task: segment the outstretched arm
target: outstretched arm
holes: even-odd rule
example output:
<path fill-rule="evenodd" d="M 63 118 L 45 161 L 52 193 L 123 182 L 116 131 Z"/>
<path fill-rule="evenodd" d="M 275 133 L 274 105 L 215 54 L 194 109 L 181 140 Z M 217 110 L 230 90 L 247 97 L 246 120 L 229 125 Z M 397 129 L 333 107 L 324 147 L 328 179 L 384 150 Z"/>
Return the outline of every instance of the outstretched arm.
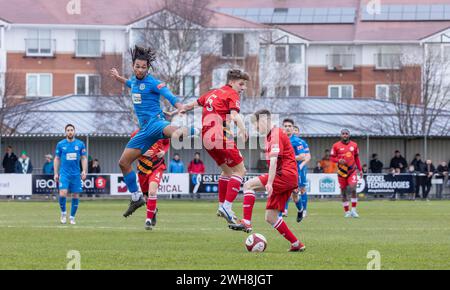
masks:
<path fill-rule="evenodd" d="M 116 80 L 117 81 L 123 83 L 121 84 L 126 84 L 128 80 L 125 78 L 119 75 L 119 74 L 116 68 L 112 68 L 110 71 L 110 76 Z"/>

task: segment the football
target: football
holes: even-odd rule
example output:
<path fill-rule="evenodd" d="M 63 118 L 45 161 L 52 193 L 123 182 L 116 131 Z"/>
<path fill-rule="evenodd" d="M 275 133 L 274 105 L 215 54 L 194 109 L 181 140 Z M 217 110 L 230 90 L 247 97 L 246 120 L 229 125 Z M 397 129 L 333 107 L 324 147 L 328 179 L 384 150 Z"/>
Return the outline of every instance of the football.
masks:
<path fill-rule="evenodd" d="M 254 233 L 247 237 L 246 242 L 245 242 L 247 250 L 250 252 L 264 252 L 267 246 L 267 242 L 266 238 L 262 235 L 257 233 Z"/>

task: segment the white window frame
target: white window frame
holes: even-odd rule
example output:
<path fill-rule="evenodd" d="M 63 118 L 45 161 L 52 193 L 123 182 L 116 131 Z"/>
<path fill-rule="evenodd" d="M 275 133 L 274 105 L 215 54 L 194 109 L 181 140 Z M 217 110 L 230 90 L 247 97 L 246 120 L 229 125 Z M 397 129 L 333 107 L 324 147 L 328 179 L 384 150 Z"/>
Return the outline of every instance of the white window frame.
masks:
<path fill-rule="evenodd" d="M 51 73 L 27 73 L 26 76 L 26 97 L 49 97 L 53 96 L 53 74 Z M 43 74 L 44 75 L 50 76 L 50 94 L 46 95 L 42 94 L 40 94 L 40 78 Z M 36 82 L 37 88 L 37 94 L 35 95 L 28 95 L 29 87 L 29 85 L 28 78 L 32 76 L 37 76 L 37 84 Z"/>
<path fill-rule="evenodd" d="M 90 58 L 94 58 L 101 57 L 103 54 L 103 42 L 101 38 L 102 37 L 102 33 L 100 30 L 96 29 L 91 30 L 87 29 L 80 29 L 76 31 L 75 53 L 75 57 L 79 57 L 84 58 L 82 57 Z M 81 41 L 87 41 L 85 42 L 93 41 L 98 42 L 98 53 L 96 54 L 92 53 L 92 54 L 88 53 L 84 54 L 80 53 L 79 48 L 79 42 Z M 98 38 L 80 38 L 80 33 L 82 33 L 83 32 L 98 32 Z"/>
<path fill-rule="evenodd" d="M 339 99 L 340 99 L 344 98 L 342 93 L 343 91 L 343 87 L 347 87 L 347 86 L 351 87 L 351 97 L 349 98 L 354 98 L 354 86 L 349 84 L 344 84 L 340 85 L 329 85 L 328 88 L 328 98 Z M 331 89 L 334 88 L 338 88 L 339 90 L 339 96 L 336 98 L 331 97 Z M 346 96 L 345 99 L 348 99 Z"/>
<path fill-rule="evenodd" d="M 50 29 L 30 29 L 30 30 L 26 32 L 28 33 L 31 31 L 37 31 L 38 37 L 34 40 L 37 40 L 37 45 L 36 49 L 39 51 L 35 53 L 31 52 L 27 50 L 30 49 L 26 43 L 26 56 L 45 56 L 50 57 L 54 55 L 54 50 L 52 36 L 52 30 Z M 41 40 L 46 40 L 50 41 L 50 51 L 49 53 L 45 53 L 41 52 Z M 44 31 L 48 31 L 49 33 L 49 38 L 41 38 L 40 34 Z M 28 37 L 26 40 L 30 40 Z"/>
<path fill-rule="evenodd" d="M 89 96 L 89 76 L 98 76 L 100 88 L 99 87 L 100 92 L 99 92 L 101 95 L 101 75 L 97 74 L 75 74 L 74 79 L 74 94 L 76 95 Z M 78 94 L 77 91 L 77 78 L 79 77 L 85 77 L 85 82 L 87 93 L 85 94 Z"/>
<path fill-rule="evenodd" d="M 400 85 L 381 84 L 377 84 L 376 86 L 375 97 L 377 100 L 388 101 L 392 101 L 391 96 L 391 91 L 394 86 L 398 86 L 396 87 L 400 88 Z M 382 88 L 382 87 L 386 88 L 387 95 L 386 98 L 381 98 L 378 93 L 380 88 Z"/>

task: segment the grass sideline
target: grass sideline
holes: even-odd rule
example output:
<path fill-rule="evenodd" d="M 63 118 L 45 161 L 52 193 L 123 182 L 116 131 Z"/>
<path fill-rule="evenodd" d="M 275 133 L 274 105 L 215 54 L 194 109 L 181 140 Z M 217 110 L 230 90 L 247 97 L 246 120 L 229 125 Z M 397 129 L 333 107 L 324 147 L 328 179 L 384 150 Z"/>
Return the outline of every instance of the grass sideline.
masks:
<path fill-rule="evenodd" d="M 268 239 L 268 248 L 263 254 L 247 253 L 244 242 L 248 234 L 228 230 L 225 221 L 215 215 L 217 207 L 216 202 L 200 201 L 183 201 L 163 200 L 159 202 L 159 215 L 157 227 L 151 231 L 144 231 L 145 210 L 141 208 L 131 218 L 123 219 L 122 212 L 127 208 L 127 201 L 81 201 L 76 226 L 60 225 L 58 204 L 54 202 L 20 202 L 0 201 L 0 269 L 65 269 L 69 261 L 66 254 L 72 249 L 80 252 L 82 269 L 278 269 L 366 269 L 370 260 L 367 256 L 372 249 L 381 253 L 381 269 L 450 269 L 450 201 L 394 201 L 375 201 L 361 202 L 359 207 L 360 219 L 344 219 L 341 204 L 335 201 L 324 201 L 310 202 L 308 218 L 300 224 L 295 223 L 294 204 L 290 205 L 290 216 L 286 218 L 291 229 L 307 245 L 306 253 L 286 253 L 290 244 L 264 221 L 264 201 L 256 202 L 253 220 L 254 232 L 263 234 Z M 234 204 L 234 210 L 241 216 L 241 201 Z"/>

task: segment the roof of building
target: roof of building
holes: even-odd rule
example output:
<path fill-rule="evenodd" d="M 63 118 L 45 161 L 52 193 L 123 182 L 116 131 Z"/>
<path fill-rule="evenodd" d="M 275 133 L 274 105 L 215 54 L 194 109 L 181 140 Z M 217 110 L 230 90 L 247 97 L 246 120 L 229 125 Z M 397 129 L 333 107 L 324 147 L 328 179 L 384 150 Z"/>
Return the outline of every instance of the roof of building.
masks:
<path fill-rule="evenodd" d="M 396 114 L 396 108 L 392 103 L 371 99 L 333 99 L 321 97 L 311 97 L 307 98 L 267 98 L 259 99 L 247 98 L 242 102 L 241 111 L 244 115 L 249 115 L 260 109 L 268 108 L 281 121 L 288 117 L 293 119 L 300 128 L 303 136 L 338 136 L 341 128 L 349 128 L 354 136 L 381 136 L 385 137 L 404 136 L 398 129 Z M 12 115 L 6 116 L 7 126 L 15 128 L 15 136 L 52 136 L 56 134 L 63 134 L 65 125 L 70 123 L 75 125 L 77 134 L 104 137 L 113 137 L 128 136 L 136 127 L 130 109 L 124 108 L 123 102 L 129 99 L 123 98 L 100 96 L 86 96 L 71 95 L 57 98 L 45 98 L 26 105 L 22 105 L 19 111 L 26 112 L 26 121 L 14 127 L 14 119 Z M 444 111 L 437 119 L 429 135 L 437 137 L 450 137 L 448 130 L 450 117 L 450 111 Z M 197 118 L 195 122 L 191 121 L 194 126 L 199 127 L 202 119 Z M 407 136 L 416 136 L 414 133 Z"/>

